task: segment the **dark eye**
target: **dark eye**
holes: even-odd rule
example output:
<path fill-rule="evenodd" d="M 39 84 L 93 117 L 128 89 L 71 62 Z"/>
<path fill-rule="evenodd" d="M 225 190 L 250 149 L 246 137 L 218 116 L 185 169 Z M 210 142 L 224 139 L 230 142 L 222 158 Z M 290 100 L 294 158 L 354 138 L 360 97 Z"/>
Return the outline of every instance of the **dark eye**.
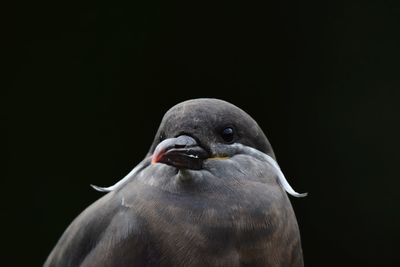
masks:
<path fill-rule="evenodd" d="M 234 132 L 233 128 L 229 127 L 225 127 L 221 133 L 221 135 L 225 142 L 230 143 L 233 141 L 234 137 Z"/>

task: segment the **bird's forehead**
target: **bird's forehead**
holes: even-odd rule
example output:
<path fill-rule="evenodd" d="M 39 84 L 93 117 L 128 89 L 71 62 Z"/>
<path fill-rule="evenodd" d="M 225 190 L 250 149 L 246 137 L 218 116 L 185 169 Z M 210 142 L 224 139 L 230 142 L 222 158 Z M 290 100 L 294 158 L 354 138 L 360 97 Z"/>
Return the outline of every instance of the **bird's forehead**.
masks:
<path fill-rule="evenodd" d="M 172 117 L 179 118 L 188 117 L 193 119 L 197 118 L 198 119 L 203 118 L 207 116 L 212 117 L 216 112 L 216 107 L 214 106 L 197 104 L 193 103 L 182 103 L 177 105 L 171 109 L 166 113 L 167 117 Z"/>
<path fill-rule="evenodd" d="M 179 104 L 170 109 L 165 115 L 163 120 L 165 124 L 172 123 L 175 125 L 201 125 L 202 127 L 211 126 L 224 122 L 225 123 L 229 123 L 230 121 L 234 121 L 235 118 L 242 117 L 241 110 L 235 106 L 226 102 L 220 100 L 208 99 L 202 99 L 198 100 L 187 101 Z"/>

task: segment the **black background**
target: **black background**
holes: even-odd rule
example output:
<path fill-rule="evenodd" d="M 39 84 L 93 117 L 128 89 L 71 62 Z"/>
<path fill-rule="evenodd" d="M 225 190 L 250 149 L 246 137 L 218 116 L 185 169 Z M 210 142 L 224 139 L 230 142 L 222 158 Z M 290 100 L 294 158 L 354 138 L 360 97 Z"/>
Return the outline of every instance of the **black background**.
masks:
<path fill-rule="evenodd" d="M 351 1 L 276 1 L 261 5 L 244 1 L 214 2 L 210 4 L 187 1 L 182 3 L 143 1 L 69 4 L 57 1 L 47 2 L 33 1 L 3 10 L 5 30 L 3 34 L 6 90 L 1 91 L 2 106 L 7 108 L 0 127 L 5 134 L 6 166 L 2 171 L 3 223 L 3 244 L 7 252 L 2 261 L 11 266 L 40 266 L 63 231 L 75 216 L 102 195 L 90 188 L 89 184 L 112 185 L 137 164 L 148 150 L 164 112 L 173 105 L 183 100 L 200 97 L 222 98 L 239 106 L 256 119 L 271 141 L 280 164 L 293 187 L 300 192 L 309 191 L 309 196 L 304 199 L 291 198 L 300 224 L 306 266 L 400 266 L 399 251 L 400 226 L 399 197 L 399 111 L 400 9 L 396 1 Z"/>

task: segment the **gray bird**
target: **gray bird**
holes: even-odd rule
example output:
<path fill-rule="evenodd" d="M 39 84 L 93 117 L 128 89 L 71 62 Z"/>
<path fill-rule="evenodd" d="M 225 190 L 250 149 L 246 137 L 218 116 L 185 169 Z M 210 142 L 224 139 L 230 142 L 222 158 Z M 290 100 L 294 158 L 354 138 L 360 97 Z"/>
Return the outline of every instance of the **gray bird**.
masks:
<path fill-rule="evenodd" d="M 92 186 L 97 190 L 108 193 L 86 209 L 68 227 L 45 262 L 44 266 L 146 266 L 231 266 L 303 266 L 303 258 L 299 231 L 295 215 L 285 190 L 293 196 L 300 197 L 306 195 L 297 193 L 291 188 L 276 162 L 272 147 L 258 124 L 244 111 L 225 101 L 214 99 L 196 99 L 177 104 L 165 114 L 150 150 L 144 159 L 124 178 L 111 187 Z"/>

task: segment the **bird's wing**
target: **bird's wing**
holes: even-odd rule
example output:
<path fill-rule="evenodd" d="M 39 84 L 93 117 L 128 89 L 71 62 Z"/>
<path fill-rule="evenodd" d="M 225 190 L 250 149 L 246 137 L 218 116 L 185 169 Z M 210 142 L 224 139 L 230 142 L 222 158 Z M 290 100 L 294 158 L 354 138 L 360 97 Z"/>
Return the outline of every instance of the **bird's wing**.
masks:
<path fill-rule="evenodd" d="M 145 240 L 144 229 L 140 220 L 134 210 L 122 205 L 120 197 L 113 192 L 108 194 L 96 202 L 79 215 L 66 230 L 49 256 L 44 266 L 55 266 L 59 267 L 66 266 L 125 266 L 128 264 L 136 263 L 141 267 L 145 256 Z M 129 242 L 129 246 L 125 245 Z"/>
<path fill-rule="evenodd" d="M 55 266 L 59 267 L 74 266 L 133 266 L 144 266 L 147 251 L 145 245 L 149 243 L 146 239 L 145 230 L 143 223 L 139 217 L 135 208 L 124 204 L 125 199 L 118 189 L 109 193 L 91 205 L 76 218 L 70 225 L 63 234 L 47 259 L 44 265 L 46 267 Z M 130 181 L 124 181 L 125 184 Z"/>

